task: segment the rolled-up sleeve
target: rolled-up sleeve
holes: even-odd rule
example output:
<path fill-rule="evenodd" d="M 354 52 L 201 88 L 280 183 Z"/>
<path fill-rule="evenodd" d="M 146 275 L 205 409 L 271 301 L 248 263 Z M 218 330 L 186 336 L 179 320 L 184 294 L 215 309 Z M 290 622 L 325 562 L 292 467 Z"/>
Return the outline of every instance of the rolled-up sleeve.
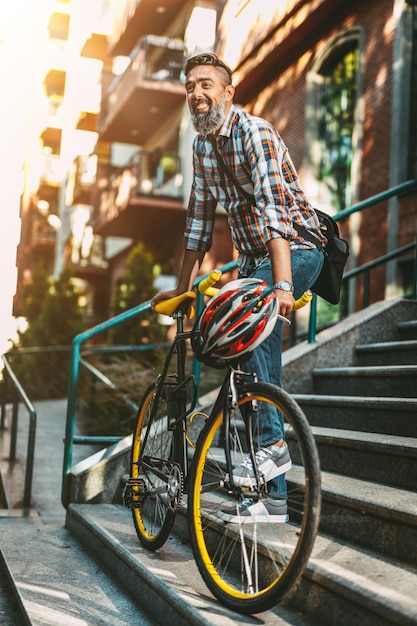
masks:
<path fill-rule="evenodd" d="M 245 149 L 251 163 L 251 174 L 256 205 L 258 209 L 258 216 L 262 221 L 262 233 L 265 243 L 274 238 L 280 237 L 291 240 L 298 236 L 293 226 L 293 218 L 290 208 L 297 205 L 297 194 L 302 192 L 297 176 L 286 147 L 273 127 L 266 123 L 262 125 L 252 125 L 249 132 L 245 136 Z"/>
<path fill-rule="evenodd" d="M 184 246 L 187 250 L 207 252 L 211 246 L 215 215 L 215 211 L 217 202 L 205 182 L 198 156 L 194 148 L 193 155 L 193 168 L 194 172 L 193 181 L 188 208 L 186 220 L 186 227 L 184 235 Z M 197 138 L 194 145 L 195 146 Z"/>

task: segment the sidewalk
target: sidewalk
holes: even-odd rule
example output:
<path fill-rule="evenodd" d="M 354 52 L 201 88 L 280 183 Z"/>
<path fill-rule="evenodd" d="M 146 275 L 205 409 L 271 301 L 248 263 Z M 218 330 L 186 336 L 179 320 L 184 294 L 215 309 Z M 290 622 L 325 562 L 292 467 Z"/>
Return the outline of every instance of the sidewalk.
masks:
<path fill-rule="evenodd" d="M 0 549 L 10 569 L 30 620 L 29 623 L 39 626 L 96 626 L 100 625 L 119 626 L 138 624 L 145 626 L 152 623 L 98 565 L 71 536 L 65 528 L 65 510 L 61 503 L 61 491 L 66 411 L 66 399 L 35 403 L 38 420 L 37 426 L 32 491 L 33 510 L 29 516 L 23 516 L 21 511 L 0 516 Z M 18 428 L 17 455 L 19 459 L 26 458 L 28 418 L 22 408 L 19 412 Z M 97 449 L 90 446 L 74 446 L 74 464 L 84 459 Z M 6 616 L 2 613 L 0 604 L 0 623 L 5 626 L 20 626 L 13 615 Z"/>

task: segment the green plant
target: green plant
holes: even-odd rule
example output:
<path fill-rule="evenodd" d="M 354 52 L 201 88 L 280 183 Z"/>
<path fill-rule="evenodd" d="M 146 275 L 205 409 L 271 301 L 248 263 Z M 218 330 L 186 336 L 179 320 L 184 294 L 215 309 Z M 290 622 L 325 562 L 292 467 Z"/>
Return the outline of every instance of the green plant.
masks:
<path fill-rule="evenodd" d="M 17 376 L 30 399 L 46 399 L 66 396 L 68 381 L 70 345 L 74 336 L 86 329 L 78 303 L 78 295 L 74 286 L 70 271 L 65 270 L 57 281 L 50 281 L 42 265 L 37 265 L 34 270 L 31 281 L 25 289 L 23 310 L 28 324 L 27 330 L 19 332 L 18 341 L 8 355 Z M 24 352 L 25 347 L 32 350 Z"/>
<path fill-rule="evenodd" d="M 142 243 L 138 243 L 132 250 L 126 262 L 126 271 L 119 283 L 112 304 L 112 311 L 114 315 L 122 313 L 149 300 L 157 292 L 153 286 L 155 267 L 152 255 L 146 251 Z M 115 327 L 110 334 L 110 340 L 112 344 L 123 345 L 138 345 L 162 341 L 166 331 L 159 323 L 154 313 L 150 312 Z"/>

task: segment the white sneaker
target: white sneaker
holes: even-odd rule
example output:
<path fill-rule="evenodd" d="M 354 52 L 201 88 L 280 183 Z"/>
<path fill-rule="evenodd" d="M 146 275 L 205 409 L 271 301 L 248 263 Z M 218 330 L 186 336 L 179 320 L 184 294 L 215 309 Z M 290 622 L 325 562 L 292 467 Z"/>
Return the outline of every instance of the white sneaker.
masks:
<path fill-rule="evenodd" d="M 286 499 L 280 500 L 276 500 L 269 498 L 263 500 L 255 501 L 249 497 L 240 502 L 236 502 L 234 506 L 217 512 L 217 516 L 224 521 L 228 523 L 284 523 L 288 522 L 287 503 Z"/>
<path fill-rule="evenodd" d="M 285 443 L 282 447 L 275 445 L 268 447 L 262 447 L 256 452 L 255 457 L 260 477 L 267 482 L 280 475 L 285 473 L 291 469 L 292 463 L 287 443 Z M 233 469 L 233 480 L 236 486 L 246 486 L 251 488 L 256 486 L 255 475 L 249 454 L 240 465 Z"/>

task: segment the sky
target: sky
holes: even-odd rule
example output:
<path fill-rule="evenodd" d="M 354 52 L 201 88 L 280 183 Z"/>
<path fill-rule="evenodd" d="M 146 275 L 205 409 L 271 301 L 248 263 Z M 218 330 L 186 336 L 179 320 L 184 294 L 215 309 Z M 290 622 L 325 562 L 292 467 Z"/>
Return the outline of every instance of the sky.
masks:
<path fill-rule="evenodd" d="M 19 208 L 23 179 L 23 164 L 25 131 L 29 107 L 26 88 L 30 71 L 28 61 L 27 50 L 31 40 L 30 31 L 32 20 L 32 13 L 38 0 L 16 0 L 12 3 L 0 0 L 0 68 L 1 84 L 0 107 L 0 279 L 0 354 L 10 346 L 9 337 L 16 337 L 16 322 L 12 316 L 13 295 L 16 289 L 16 250 L 20 233 Z"/>

